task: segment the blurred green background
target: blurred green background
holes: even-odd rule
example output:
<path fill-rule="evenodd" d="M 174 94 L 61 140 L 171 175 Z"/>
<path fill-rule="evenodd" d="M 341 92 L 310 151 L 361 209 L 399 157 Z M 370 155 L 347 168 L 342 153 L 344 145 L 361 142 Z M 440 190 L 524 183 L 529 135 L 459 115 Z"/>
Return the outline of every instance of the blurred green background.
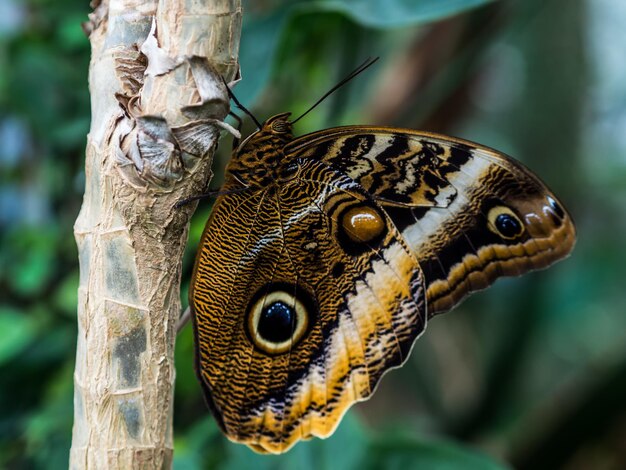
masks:
<path fill-rule="evenodd" d="M 540 175 L 561 198 L 577 222 L 579 240 L 572 257 L 548 270 L 498 282 L 486 292 L 476 294 L 454 311 L 433 320 L 405 367 L 386 376 L 373 399 L 352 409 L 331 439 L 300 444 L 283 457 L 263 457 L 223 439 L 205 408 L 192 369 L 192 335 L 189 327 L 178 338 L 175 416 L 175 468 L 260 468 L 607 469 L 626 469 L 626 41 L 626 3 L 620 0 L 365 0 L 269 1 L 247 2 L 241 50 L 243 80 L 234 91 L 261 120 L 278 111 L 302 112 L 333 84 L 367 57 L 380 55 L 382 60 L 296 125 L 297 134 L 343 124 L 395 125 L 451 134 L 486 144 L 516 157 Z M 72 427 L 72 380 L 76 335 L 77 254 L 71 230 L 82 200 L 85 138 L 89 124 L 87 73 L 90 47 L 79 26 L 88 12 L 87 0 L 0 0 L 0 468 L 66 468 Z M 183 288 L 185 296 L 195 249 L 210 206 L 199 206 L 190 233 Z M 216 163 L 216 188 L 231 144 L 225 136 Z"/>

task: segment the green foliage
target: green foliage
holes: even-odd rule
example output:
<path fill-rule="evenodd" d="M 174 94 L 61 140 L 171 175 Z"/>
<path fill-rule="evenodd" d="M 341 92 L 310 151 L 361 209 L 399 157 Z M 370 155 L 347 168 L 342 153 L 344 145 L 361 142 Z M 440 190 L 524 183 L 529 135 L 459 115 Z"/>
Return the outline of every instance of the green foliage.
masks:
<path fill-rule="evenodd" d="M 424 0 L 417 2 L 413 0 L 320 0 L 301 4 L 304 9 L 310 12 L 317 11 L 335 11 L 343 14 L 355 22 L 361 25 L 378 28 L 396 28 L 420 24 L 440 20 L 449 16 L 461 13 L 469 9 L 486 4 L 494 0 Z"/>
<path fill-rule="evenodd" d="M 260 456 L 244 446 L 225 445 L 220 451 L 220 459 L 214 463 L 215 468 L 221 470 L 236 470 L 244 468 L 253 468 L 261 470 L 286 470 L 297 468 L 302 470 L 359 469 L 394 469 L 419 468 L 445 470 L 455 470 L 461 468 L 468 470 L 505 470 L 509 468 L 480 453 L 456 444 L 441 441 L 433 442 L 406 436 L 393 434 L 383 437 L 373 437 L 364 433 L 363 426 L 352 413 L 348 413 L 330 440 L 321 440 L 317 439 L 300 443 L 287 453 L 279 456 L 272 455 Z M 219 430 L 210 420 L 202 420 L 194 429 L 187 439 L 179 439 L 176 444 L 177 453 L 174 466 L 175 470 L 188 470 L 200 468 L 212 461 L 211 452 L 215 452 L 216 442 L 219 438 Z"/>
<path fill-rule="evenodd" d="M 456 470 L 461 468 L 465 470 L 505 470 L 510 468 L 474 451 L 466 449 L 456 444 L 441 442 L 431 442 L 424 440 L 408 439 L 401 436 L 392 436 L 373 446 L 366 465 L 359 468 L 377 469 L 382 468 L 393 470 L 402 470 L 408 468 L 419 468 L 443 470 Z"/>
<path fill-rule="evenodd" d="M 3 333 L 3 340 L 0 344 L 0 365 L 16 359 L 35 336 L 35 326 L 32 320 L 10 307 L 2 307 L 0 310 L 0 329 Z"/>
<path fill-rule="evenodd" d="M 619 125 L 625 118 L 622 108 L 626 70 L 604 60 L 626 47 L 622 33 L 611 36 L 611 17 L 620 18 L 620 9 L 605 2 L 584 10 L 583 0 L 500 0 L 389 0 L 247 1 L 241 49 L 242 79 L 234 93 L 262 119 L 284 110 L 299 114 L 366 57 L 381 55 L 379 63 L 333 96 L 296 125 L 297 133 L 348 123 L 371 123 L 421 128 L 454 134 L 507 151 L 542 175 L 574 214 L 580 234 L 573 257 L 547 271 L 497 283 L 487 292 L 473 296 L 454 312 L 431 321 L 404 368 L 387 375 L 373 399 L 349 412 L 333 437 L 299 444 L 285 456 L 262 456 L 226 441 L 205 408 L 193 369 L 191 328 L 182 331 L 176 347 L 175 468 L 425 468 L 444 469 L 549 468 L 626 468 L 622 449 L 626 386 L 626 351 L 623 346 L 626 264 L 623 206 L 626 199 L 626 151 Z M 85 138 L 89 123 L 87 76 L 89 45 L 80 28 L 89 8 L 85 0 L 4 0 L 0 10 L 0 204 L 0 468 L 63 468 L 67 465 L 72 423 L 72 376 L 76 336 L 75 316 L 78 267 L 72 229 L 83 195 Z M 190 229 L 190 247 L 184 259 L 183 299 L 186 295 L 195 248 L 211 206 L 200 206 Z M 215 165 L 217 184 L 231 144 L 226 137 Z"/>
<path fill-rule="evenodd" d="M 270 77 L 276 54 L 281 46 L 279 39 L 290 32 L 299 31 L 291 24 L 302 16 L 308 24 L 322 12 L 327 15 L 339 14 L 347 18 L 357 25 L 368 28 L 384 28 L 388 29 L 419 25 L 444 18 L 487 3 L 494 0 L 422 0 L 417 2 L 413 0 L 299 0 L 295 1 L 289 0 L 281 3 L 265 14 L 245 16 L 245 32 L 241 41 L 240 59 L 243 74 L 254 73 L 254 80 L 244 80 L 238 88 L 238 96 L 246 102 L 252 102 L 266 86 Z M 320 20 L 326 33 L 326 20 L 323 16 Z M 328 39 L 335 38 L 336 34 L 329 34 Z"/>

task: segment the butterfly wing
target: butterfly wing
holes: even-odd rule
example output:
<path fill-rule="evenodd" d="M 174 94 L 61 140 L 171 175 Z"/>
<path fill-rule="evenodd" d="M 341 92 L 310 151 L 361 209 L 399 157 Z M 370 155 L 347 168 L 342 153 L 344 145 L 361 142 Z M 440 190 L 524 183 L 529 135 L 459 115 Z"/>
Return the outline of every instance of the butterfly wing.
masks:
<path fill-rule="evenodd" d="M 192 282 L 191 299 L 196 339 L 196 369 L 210 406 L 224 432 L 232 440 L 248 444 L 259 452 L 281 453 L 300 439 L 330 436 L 349 406 L 370 396 L 385 371 L 404 363 L 415 340 L 425 326 L 425 289 L 420 267 L 415 257 L 382 207 L 354 181 L 324 164 L 309 159 L 298 166 L 297 175 L 284 184 L 257 191 L 229 194 L 218 198 L 204 232 Z"/>
<path fill-rule="evenodd" d="M 312 160 L 325 163 L 363 187 L 386 212 L 421 265 L 427 286 L 428 315 L 449 310 L 471 292 L 487 287 L 499 276 L 519 275 L 532 269 L 543 268 L 566 256 L 575 244 L 575 229 L 571 218 L 557 199 L 539 178 L 513 159 L 497 151 L 471 142 L 441 135 L 394 128 L 349 126 L 330 129 L 300 137 L 284 147 L 286 161 Z"/>

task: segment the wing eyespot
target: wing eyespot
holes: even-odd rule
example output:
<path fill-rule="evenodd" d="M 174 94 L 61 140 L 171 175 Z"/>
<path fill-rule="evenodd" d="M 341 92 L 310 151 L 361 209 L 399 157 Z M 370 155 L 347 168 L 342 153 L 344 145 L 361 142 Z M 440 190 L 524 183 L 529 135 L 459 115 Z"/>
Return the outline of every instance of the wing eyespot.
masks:
<path fill-rule="evenodd" d="M 357 206 L 349 209 L 344 213 L 341 222 L 347 236 L 354 242 L 369 242 L 379 237 L 385 228 L 385 222 L 381 215 L 373 208 L 366 206 Z"/>
<path fill-rule="evenodd" d="M 375 206 L 365 203 L 359 203 L 344 208 L 338 215 L 337 236 L 339 243 L 346 252 L 352 255 L 358 255 L 376 248 L 380 242 L 384 239 L 387 233 L 387 225 L 384 215 Z"/>
<path fill-rule="evenodd" d="M 505 239 L 510 240 L 516 239 L 524 233 L 524 225 L 517 215 L 508 207 L 499 205 L 490 209 L 488 213 L 488 228 L 494 233 Z"/>
<path fill-rule="evenodd" d="M 310 326 L 312 315 L 309 299 L 304 299 L 302 291 L 297 291 L 294 286 L 275 286 L 269 290 L 267 286 L 259 291 L 262 295 L 256 295 L 247 314 L 246 325 L 248 336 L 255 347 L 265 353 L 271 355 L 278 355 L 287 352 L 295 347 L 304 337 Z"/>

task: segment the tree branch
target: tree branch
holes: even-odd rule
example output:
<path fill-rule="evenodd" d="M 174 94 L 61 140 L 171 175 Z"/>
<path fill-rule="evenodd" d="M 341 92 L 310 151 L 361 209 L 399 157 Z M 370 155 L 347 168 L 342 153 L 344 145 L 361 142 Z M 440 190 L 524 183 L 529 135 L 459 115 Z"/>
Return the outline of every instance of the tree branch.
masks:
<path fill-rule="evenodd" d="M 75 410 L 70 468 L 169 468 L 173 457 L 172 428 L 174 369 L 174 344 L 180 307 L 181 262 L 191 213 L 196 205 L 174 208 L 177 201 L 202 192 L 210 176 L 211 162 L 224 117 L 228 112 L 228 96 L 219 75 L 233 81 L 238 75 L 237 57 L 241 22 L 240 0 L 170 0 L 166 1 L 106 0 L 97 3 L 86 27 L 92 46 L 90 85 L 92 96 L 92 122 L 86 151 L 86 189 L 82 207 L 74 228 L 80 263 L 77 351 L 74 400 Z"/>

